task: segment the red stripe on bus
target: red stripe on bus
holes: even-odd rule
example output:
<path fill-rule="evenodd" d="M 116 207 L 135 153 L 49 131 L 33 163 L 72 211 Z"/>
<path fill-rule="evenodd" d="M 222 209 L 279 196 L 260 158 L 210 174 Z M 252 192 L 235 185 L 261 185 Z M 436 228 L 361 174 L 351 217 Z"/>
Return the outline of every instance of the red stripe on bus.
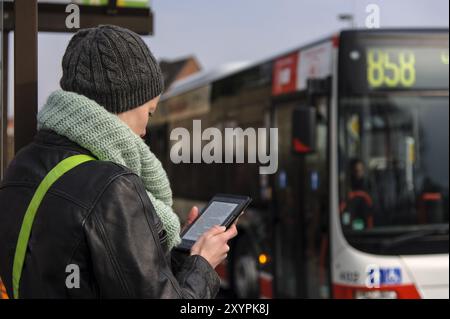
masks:
<path fill-rule="evenodd" d="M 260 275 L 259 277 L 260 291 L 260 296 L 263 298 L 273 299 L 273 281 L 271 277 L 263 275 Z"/>
<path fill-rule="evenodd" d="M 368 288 L 364 286 L 353 286 L 338 284 L 333 284 L 333 294 L 334 298 L 339 299 L 354 299 L 356 291 L 396 291 L 398 299 L 421 299 L 420 295 L 414 285 L 398 285 L 386 286 L 378 288 Z"/>

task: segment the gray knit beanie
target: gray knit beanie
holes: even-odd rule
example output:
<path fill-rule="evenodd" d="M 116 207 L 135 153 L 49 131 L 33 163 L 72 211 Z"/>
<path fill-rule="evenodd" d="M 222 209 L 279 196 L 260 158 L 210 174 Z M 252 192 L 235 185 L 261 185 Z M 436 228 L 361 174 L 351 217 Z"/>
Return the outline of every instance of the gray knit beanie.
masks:
<path fill-rule="evenodd" d="M 79 30 L 70 40 L 62 61 L 63 75 L 60 81 L 61 88 L 66 91 L 74 92 L 85 96 L 95 101 L 110 112 L 116 114 L 127 111 L 142 105 L 161 94 L 164 88 L 162 72 L 157 61 L 139 35 L 127 29 L 110 25 L 101 25 L 95 28 Z"/>

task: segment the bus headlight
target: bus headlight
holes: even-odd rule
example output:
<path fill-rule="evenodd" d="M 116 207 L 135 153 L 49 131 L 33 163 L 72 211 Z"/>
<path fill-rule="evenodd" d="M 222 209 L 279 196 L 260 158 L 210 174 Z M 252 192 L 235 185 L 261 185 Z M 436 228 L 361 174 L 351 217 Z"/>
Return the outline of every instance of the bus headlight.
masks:
<path fill-rule="evenodd" d="M 357 299 L 397 299 L 398 297 L 396 292 L 395 291 L 387 290 L 356 290 L 354 294 L 354 298 Z"/>

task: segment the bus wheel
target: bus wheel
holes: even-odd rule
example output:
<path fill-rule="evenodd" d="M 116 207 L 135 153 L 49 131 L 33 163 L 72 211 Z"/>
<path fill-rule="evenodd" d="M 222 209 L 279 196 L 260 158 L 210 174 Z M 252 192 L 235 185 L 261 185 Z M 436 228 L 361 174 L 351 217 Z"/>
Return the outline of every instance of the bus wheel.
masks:
<path fill-rule="evenodd" d="M 233 248 L 233 254 L 231 266 L 231 283 L 233 292 L 237 298 L 259 298 L 259 275 L 257 254 L 253 248 L 249 236 L 244 235 L 237 240 Z"/>

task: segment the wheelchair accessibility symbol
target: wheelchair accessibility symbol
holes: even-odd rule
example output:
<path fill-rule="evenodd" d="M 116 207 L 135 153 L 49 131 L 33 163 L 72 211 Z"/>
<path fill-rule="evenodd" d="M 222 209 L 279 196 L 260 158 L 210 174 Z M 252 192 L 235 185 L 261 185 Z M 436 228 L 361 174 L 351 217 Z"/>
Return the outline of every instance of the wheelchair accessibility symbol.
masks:
<path fill-rule="evenodd" d="M 367 267 L 366 275 L 367 273 L 366 284 L 367 288 L 378 288 L 382 286 L 389 285 L 396 285 L 401 284 L 402 280 L 402 276 L 401 269 L 397 267 L 388 267 L 384 268 L 376 265 L 371 265 Z"/>

